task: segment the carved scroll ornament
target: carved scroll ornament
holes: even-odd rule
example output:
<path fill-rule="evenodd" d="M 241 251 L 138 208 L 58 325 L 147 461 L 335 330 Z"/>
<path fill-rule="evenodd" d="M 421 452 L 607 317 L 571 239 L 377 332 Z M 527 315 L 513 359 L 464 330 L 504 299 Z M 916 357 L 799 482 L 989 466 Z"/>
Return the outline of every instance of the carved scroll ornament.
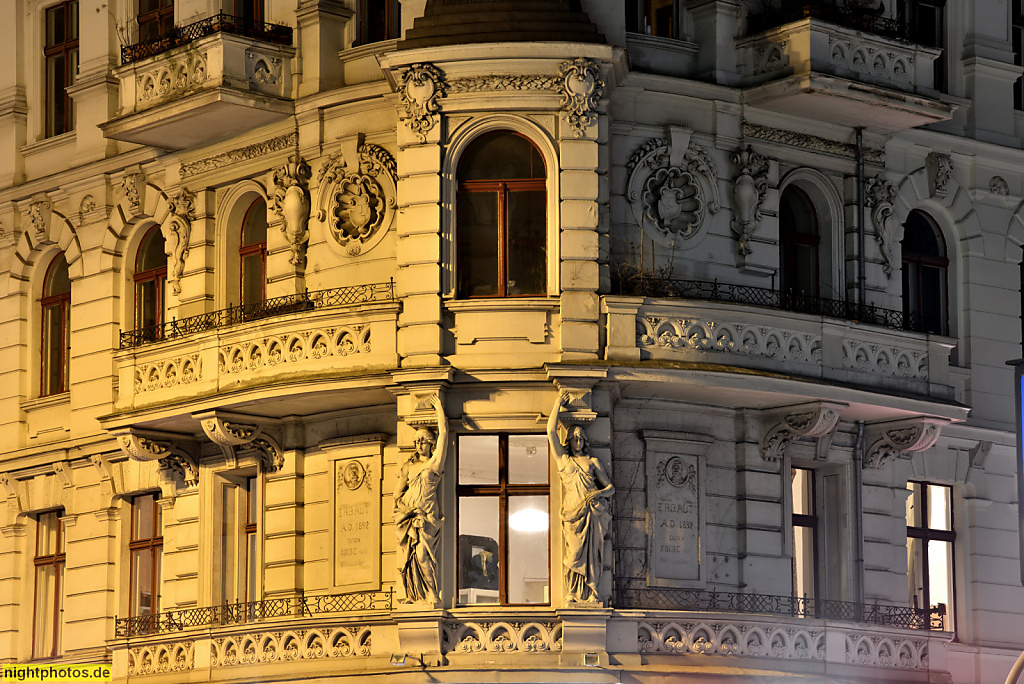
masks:
<path fill-rule="evenodd" d="M 271 198 L 270 209 L 284 220 L 280 230 L 286 235 L 292 253 L 288 263 L 300 268 L 305 265 L 305 246 L 310 236 L 308 225 L 310 213 L 310 197 L 308 185 L 311 175 L 311 169 L 304 159 L 296 153 L 291 156 L 288 163 L 276 169 L 272 177 L 274 190 Z"/>
<path fill-rule="evenodd" d="M 425 142 L 427 134 L 432 130 L 439 118 L 437 114 L 440 110 L 439 99 L 446 96 L 446 86 L 444 74 L 434 65 L 427 63 L 420 63 L 412 65 L 401 74 L 401 82 L 399 86 L 399 95 L 404 108 L 408 127 L 420 142 Z"/>
<path fill-rule="evenodd" d="M 933 152 L 928 154 L 926 161 L 926 166 L 931 184 L 930 193 L 932 197 L 945 197 L 947 193 L 949 181 L 950 181 L 953 168 L 952 157 L 948 154 Z"/>
<path fill-rule="evenodd" d="M 184 270 L 185 261 L 190 253 L 188 248 L 191 236 L 192 222 L 195 218 L 195 194 L 183 187 L 178 194 L 168 198 L 167 203 L 170 212 L 161 227 L 169 257 L 167 280 L 172 292 L 176 296 L 181 294 L 180 279 Z"/>
<path fill-rule="evenodd" d="M 196 416 L 208 438 L 224 450 L 233 454 L 238 448 L 251 448 L 257 450 L 264 468 L 269 472 L 277 472 L 284 464 L 283 451 L 276 439 L 264 432 L 263 426 L 247 420 L 244 416 L 236 416 L 228 414 L 209 413 Z"/>
<path fill-rule="evenodd" d="M 560 81 L 559 86 L 559 93 L 561 97 L 561 106 L 567 110 L 566 119 L 577 138 L 583 137 L 588 127 L 597 120 L 597 104 L 605 92 L 605 84 L 600 75 L 600 67 L 596 62 L 583 58 L 578 58 L 562 63 L 559 68 Z"/>
<path fill-rule="evenodd" d="M 881 469 L 896 458 L 909 458 L 911 453 L 926 450 L 935 444 L 940 435 L 941 429 L 948 421 L 941 419 L 920 417 L 916 418 L 870 425 L 865 432 L 865 444 L 868 445 L 864 455 L 863 468 Z"/>
<path fill-rule="evenodd" d="M 706 216 L 719 210 L 719 196 L 713 163 L 704 150 L 690 141 L 679 165 L 670 162 L 671 148 L 669 139 L 650 139 L 634 153 L 628 164 L 630 174 L 627 186 L 627 195 L 632 205 L 635 220 L 650 236 L 662 242 L 685 246 L 689 240 L 697 235 L 706 222 Z"/>
<path fill-rule="evenodd" d="M 871 210 L 871 218 L 883 263 L 883 268 L 887 278 L 892 278 L 893 269 L 893 240 L 897 221 L 893 214 L 894 209 L 893 205 L 896 195 L 896 188 L 894 184 L 880 177 L 867 179 L 865 196 L 867 205 Z"/>
<path fill-rule="evenodd" d="M 193 454 L 195 446 L 190 436 L 129 428 L 114 432 L 121 450 L 132 459 L 139 461 L 158 461 L 162 472 L 166 475 L 178 475 L 186 488 L 198 485 L 198 460 Z M 166 496 L 173 498 L 173 485 L 168 483 L 169 491 L 160 485 Z"/>
<path fill-rule="evenodd" d="M 739 171 L 733 182 L 733 211 L 734 217 L 730 225 L 738 241 L 738 251 L 742 256 L 751 254 L 750 240 L 762 216 L 761 210 L 768 187 L 769 164 L 767 159 L 753 150 L 751 146 L 741 147 L 730 157 Z"/>
<path fill-rule="evenodd" d="M 384 149 L 372 143 L 359 146 L 358 159 L 349 163 L 339 154 L 331 156 L 318 175 L 320 183 L 318 220 L 326 221 L 331 237 L 350 256 L 356 256 L 376 246 L 387 232 L 394 221 L 397 190 L 397 168 L 394 158 Z"/>
<path fill-rule="evenodd" d="M 786 447 L 794 440 L 800 438 L 808 438 L 817 439 L 816 456 L 820 459 L 826 458 L 843 409 L 846 405 L 830 402 L 814 402 L 814 403 L 788 407 L 770 412 L 768 422 L 771 427 L 767 430 L 761 444 L 763 458 L 770 462 L 779 462 L 785 454 Z"/>

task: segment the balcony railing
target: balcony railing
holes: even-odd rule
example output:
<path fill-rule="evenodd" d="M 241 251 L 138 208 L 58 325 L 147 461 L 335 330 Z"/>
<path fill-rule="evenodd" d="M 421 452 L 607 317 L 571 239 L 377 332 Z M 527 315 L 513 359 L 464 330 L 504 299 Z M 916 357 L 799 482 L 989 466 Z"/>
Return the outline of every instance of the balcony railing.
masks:
<path fill-rule="evenodd" d="M 919 315 L 870 305 L 813 296 L 791 291 L 787 292 L 766 288 L 709 281 L 664 278 L 659 276 L 646 277 L 628 269 L 620 269 L 617 273 L 613 268 L 613 294 L 629 296 L 661 297 L 744 304 L 810 315 L 831 317 L 889 329 L 923 333 L 944 334 L 939 323 Z"/>
<path fill-rule="evenodd" d="M 284 598 L 163 612 L 154 614 L 115 619 L 115 638 L 132 637 L 179 631 L 191 628 L 251 623 L 273 618 L 293 617 L 297 618 L 323 614 L 356 611 L 390 611 L 393 604 L 393 593 L 390 589 L 385 591 Z"/>
<path fill-rule="evenodd" d="M 797 597 L 681 589 L 621 588 L 616 592 L 614 603 L 616 608 L 770 614 L 874 624 L 897 628 L 923 630 L 943 630 L 946 607 L 942 604 L 928 610 L 904 606 L 854 603 L 850 602 Z"/>
<path fill-rule="evenodd" d="M 226 14 L 222 12 L 192 23 L 174 28 L 168 35 L 122 47 L 121 63 L 125 64 L 147 58 L 192 42 L 206 36 L 221 32 L 252 38 L 270 43 L 291 46 L 293 38 L 293 29 L 288 26 L 261 22 Z"/>
<path fill-rule="evenodd" d="M 795 3 L 783 1 L 783 6 L 775 8 L 767 8 L 763 11 L 748 18 L 748 34 L 754 34 L 806 18 L 814 18 L 848 28 L 892 39 L 908 41 L 914 39 L 914 35 L 909 24 L 897 19 L 873 15 L 864 10 L 858 10 L 825 2 L 813 2 Z"/>
<path fill-rule="evenodd" d="M 120 349 L 134 348 L 150 343 L 165 341 L 212 330 L 287 314 L 372 302 L 395 301 L 394 282 L 392 278 L 387 282 L 328 289 L 274 298 L 251 304 L 229 307 L 224 309 L 120 333 Z"/>

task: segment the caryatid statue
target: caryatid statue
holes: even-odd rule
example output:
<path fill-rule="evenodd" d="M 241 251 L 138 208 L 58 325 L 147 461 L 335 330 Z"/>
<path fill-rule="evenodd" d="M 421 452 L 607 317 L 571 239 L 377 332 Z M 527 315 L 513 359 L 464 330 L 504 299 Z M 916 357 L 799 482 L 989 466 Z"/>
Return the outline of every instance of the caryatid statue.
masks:
<path fill-rule="evenodd" d="M 414 439 L 415 452 L 401 467 L 394 493 L 394 518 L 398 543 L 397 556 L 399 575 L 404 592 L 402 603 L 426 602 L 432 605 L 439 605 L 437 574 L 437 549 L 443 520 L 438 493 L 448 446 L 447 423 L 439 396 L 434 395 L 430 402 L 437 412 L 438 430 L 436 435 L 428 428 L 419 428 Z"/>
<path fill-rule="evenodd" d="M 568 398 L 564 393 L 557 400 L 548 421 L 547 430 L 551 454 L 555 461 L 562 486 L 561 511 L 563 546 L 563 566 L 566 603 L 602 603 L 599 584 L 602 575 L 605 540 L 611 519 L 609 499 L 614 492 L 614 488 L 600 461 L 591 455 L 587 437 L 581 425 L 569 424 L 564 442 L 558 438 L 558 423 Z"/>

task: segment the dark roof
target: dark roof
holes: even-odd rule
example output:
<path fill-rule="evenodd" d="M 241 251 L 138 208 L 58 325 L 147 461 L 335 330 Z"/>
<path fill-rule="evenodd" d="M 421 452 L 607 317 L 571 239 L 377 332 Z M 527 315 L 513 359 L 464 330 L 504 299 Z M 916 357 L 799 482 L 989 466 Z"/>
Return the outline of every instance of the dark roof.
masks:
<path fill-rule="evenodd" d="M 416 19 L 413 26 L 398 44 L 397 50 L 470 43 L 544 41 L 604 43 L 605 39 L 579 5 L 579 0 L 427 0 L 424 15 Z"/>

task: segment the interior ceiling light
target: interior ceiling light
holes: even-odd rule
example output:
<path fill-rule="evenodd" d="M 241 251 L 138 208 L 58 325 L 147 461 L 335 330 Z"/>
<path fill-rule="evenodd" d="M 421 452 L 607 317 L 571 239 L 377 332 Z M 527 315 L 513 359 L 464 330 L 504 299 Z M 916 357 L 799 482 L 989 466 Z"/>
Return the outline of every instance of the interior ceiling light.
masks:
<path fill-rule="evenodd" d="M 512 514 L 509 519 L 509 525 L 513 530 L 523 532 L 538 532 L 547 530 L 549 524 L 547 512 L 535 509 L 523 509 Z"/>

